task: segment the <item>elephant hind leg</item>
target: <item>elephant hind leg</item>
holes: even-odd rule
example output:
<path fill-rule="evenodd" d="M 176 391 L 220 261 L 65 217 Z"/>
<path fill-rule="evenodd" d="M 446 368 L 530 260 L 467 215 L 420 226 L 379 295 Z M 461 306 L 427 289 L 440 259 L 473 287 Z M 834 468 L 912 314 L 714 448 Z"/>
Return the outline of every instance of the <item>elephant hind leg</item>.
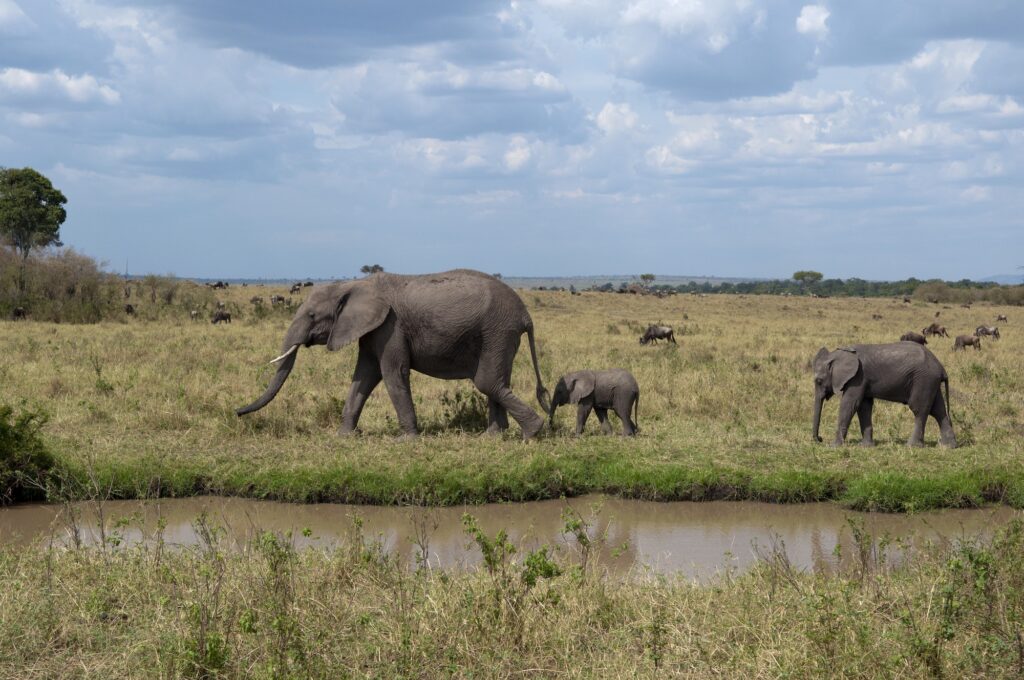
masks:
<path fill-rule="evenodd" d="M 957 444 L 951 421 L 947 407 L 941 391 L 938 391 L 933 402 L 930 415 L 935 419 L 939 426 L 940 430 L 940 437 L 939 441 L 941 445 L 950 448 L 956 448 Z"/>
<path fill-rule="evenodd" d="M 494 399 L 489 397 L 488 400 L 488 425 L 487 432 L 491 434 L 498 434 L 508 429 L 509 425 L 507 409 Z"/>
<path fill-rule="evenodd" d="M 505 410 L 521 427 L 524 440 L 529 440 L 538 434 L 544 425 L 544 419 L 514 395 L 510 387 L 510 379 L 515 352 L 518 347 L 518 335 L 512 339 L 511 351 L 493 345 L 485 348 L 473 380 L 474 385 L 492 401 Z"/>
<path fill-rule="evenodd" d="M 600 424 L 602 433 L 605 434 L 610 434 L 612 430 L 611 424 L 608 419 L 608 410 L 604 407 L 595 407 L 594 410 Z"/>

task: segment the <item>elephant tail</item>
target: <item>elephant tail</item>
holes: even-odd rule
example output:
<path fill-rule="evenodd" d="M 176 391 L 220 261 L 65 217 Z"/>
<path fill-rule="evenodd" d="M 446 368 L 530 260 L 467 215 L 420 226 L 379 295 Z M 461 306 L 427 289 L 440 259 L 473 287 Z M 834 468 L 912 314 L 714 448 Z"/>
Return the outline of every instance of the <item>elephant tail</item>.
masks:
<path fill-rule="evenodd" d="M 529 346 L 537 383 L 536 391 L 536 395 L 538 402 L 546 414 L 551 414 L 551 409 L 547 391 L 543 385 L 539 367 L 538 359 L 535 342 L 534 331 L 532 320 L 527 320 L 526 325 L 526 330 L 528 337 Z"/>

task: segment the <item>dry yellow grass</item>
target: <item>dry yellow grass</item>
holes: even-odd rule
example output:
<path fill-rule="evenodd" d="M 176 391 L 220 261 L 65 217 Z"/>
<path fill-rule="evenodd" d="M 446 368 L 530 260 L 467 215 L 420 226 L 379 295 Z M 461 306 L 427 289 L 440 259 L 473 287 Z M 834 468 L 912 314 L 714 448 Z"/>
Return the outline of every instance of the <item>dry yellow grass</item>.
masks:
<path fill-rule="evenodd" d="M 1024 459 L 1024 319 L 1019 309 L 976 304 L 972 309 L 883 299 L 820 299 L 766 296 L 678 296 L 662 299 L 613 294 L 520 291 L 535 321 L 545 383 L 550 390 L 560 374 L 576 369 L 623 367 L 633 372 L 641 387 L 639 438 L 601 437 L 594 422 L 584 438 L 571 437 L 572 409 L 559 410 L 560 429 L 531 444 L 519 442 L 517 428 L 498 439 L 450 427 L 455 393 L 470 394 L 472 385 L 413 375 L 413 394 L 424 436 L 413 442 L 397 441 L 398 427 L 383 385 L 371 397 L 359 423 L 364 435 L 342 439 L 335 435 L 356 355 L 352 346 L 334 354 L 322 348 L 301 349 L 294 372 L 276 400 L 261 412 L 239 419 L 233 411 L 263 391 L 292 312 L 276 310 L 255 314 L 250 296 L 289 295 L 286 288 L 248 286 L 214 293 L 235 315 L 234 323 L 212 326 L 207 320 L 214 301 L 207 289 L 183 289 L 178 295 L 205 305 L 202 322 L 190 322 L 186 309 L 135 298 L 139 317 L 119 323 L 65 325 L 25 322 L 0 324 L 0 375 L 6 401 L 42 405 L 52 418 L 46 432 L 57 454 L 74 466 L 91 465 L 119 496 L 208 491 L 306 500 L 329 499 L 380 502 L 452 502 L 501 498 L 516 499 L 600 490 L 660 498 L 733 496 L 793 500 L 849 496 L 858 506 L 891 509 L 976 503 L 986 497 L 1024 503 L 1024 485 L 1018 484 Z M 929 346 L 950 373 L 954 422 L 962 447 L 951 451 L 936 446 L 937 426 L 930 421 L 923 450 L 904 446 L 913 422 L 902 405 L 878 403 L 874 421 L 877 448 L 830 448 L 810 442 L 812 387 L 808 363 L 818 348 L 857 342 L 886 342 L 931 323 L 936 311 L 953 336 L 1008 314 L 1001 341 L 984 341 L 983 351 L 952 352 L 952 339 L 934 339 Z M 525 346 L 517 357 L 512 388 L 532 406 L 533 376 Z M 639 346 L 638 335 L 647 323 L 675 326 L 678 345 Z M 824 433 L 835 427 L 835 399 L 823 414 Z"/>

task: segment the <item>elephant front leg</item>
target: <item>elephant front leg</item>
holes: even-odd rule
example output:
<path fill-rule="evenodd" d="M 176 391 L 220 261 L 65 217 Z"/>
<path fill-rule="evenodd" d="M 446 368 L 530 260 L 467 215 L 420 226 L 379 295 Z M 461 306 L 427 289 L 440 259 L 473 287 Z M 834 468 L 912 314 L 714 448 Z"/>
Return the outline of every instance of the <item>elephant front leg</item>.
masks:
<path fill-rule="evenodd" d="M 410 388 L 410 370 L 407 361 L 393 359 L 382 366 L 383 379 L 390 398 L 397 415 L 400 425 L 406 437 L 416 437 L 419 431 Z"/>
<path fill-rule="evenodd" d="M 578 407 L 576 429 L 575 431 L 576 435 L 582 435 L 588 418 L 592 409 L 592 404 L 581 402 Z"/>
<path fill-rule="evenodd" d="M 875 445 L 873 438 L 872 413 L 873 409 L 873 399 L 864 399 L 861 403 L 857 413 L 862 435 L 861 446 L 871 447 Z"/>
<path fill-rule="evenodd" d="M 840 404 L 837 428 L 836 434 L 832 446 L 837 447 L 843 446 L 853 417 L 860 405 L 860 399 L 848 393 L 843 395 Z"/>
<path fill-rule="evenodd" d="M 595 407 L 594 411 L 599 421 L 601 428 L 602 434 L 611 434 L 612 430 L 611 424 L 608 419 L 607 412 L 608 414 L 607 408 Z"/>
<path fill-rule="evenodd" d="M 360 350 L 353 376 L 353 381 L 342 413 L 342 425 L 338 434 L 346 435 L 354 433 L 363 408 L 367 399 L 381 380 L 382 376 L 378 360 L 368 352 Z"/>

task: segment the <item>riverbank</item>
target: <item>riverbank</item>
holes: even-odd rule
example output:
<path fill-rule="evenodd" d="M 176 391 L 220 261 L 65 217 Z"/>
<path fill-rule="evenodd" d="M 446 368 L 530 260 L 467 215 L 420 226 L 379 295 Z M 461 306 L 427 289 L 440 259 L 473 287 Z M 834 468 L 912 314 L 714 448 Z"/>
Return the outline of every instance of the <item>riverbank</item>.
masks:
<path fill-rule="evenodd" d="M 650 297 L 522 291 L 537 329 L 541 368 L 548 390 L 562 373 L 579 368 L 627 367 L 641 384 L 639 438 L 600 437 L 594 421 L 583 438 L 569 436 L 574 414 L 570 406 L 558 412 L 558 428 L 535 442 L 521 443 L 516 425 L 503 437 L 484 436 L 486 404 L 466 381 L 440 381 L 413 374 L 412 391 L 423 435 L 416 441 L 401 440 L 390 401 L 382 387 L 367 401 L 357 437 L 335 435 L 355 358 L 353 346 L 333 353 L 320 348 L 301 349 L 293 374 L 276 400 L 261 412 L 238 419 L 233 410 L 262 392 L 273 370 L 265 362 L 276 354 L 292 312 L 254 308 L 248 297 L 289 292 L 252 286 L 220 292 L 235 322 L 216 326 L 139 303 L 138 319 L 80 326 L 25 322 L 0 324 L 0 342 L 9 349 L 0 360 L 5 400 L 44 410 L 51 418 L 42 435 L 66 472 L 60 494 L 139 498 L 217 494 L 304 502 L 327 501 L 384 504 L 456 504 L 553 498 L 597 492 L 653 500 L 765 500 L 775 502 L 835 501 L 855 509 L 902 511 L 999 503 L 1024 507 L 1024 334 L 1004 325 L 1002 336 L 979 352 L 954 352 L 945 339 L 929 345 L 950 373 L 953 419 L 961 447 L 950 451 L 936 446 L 937 426 L 929 422 L 924 449 L 906 448 L 913 417 L 903 405 L 877 403 L 874 418 L 876 448 L 831 448 L 809 441 L 813 391 L 808 362 L 819 347 L 892 340 L 908 329 L 924 327 L 937 313 L 955 335 L 1001 313 L 1014 318 L 1018 309 L 976 305 L 972 310 L 890 300 L 784 298 L 770 296 Z M 636 335 L 648 322 L 674 324 L 679 345 L 638 346 Z M 527 352 L 519 351 L 513 375 L 514 390 L 532 405 L 533 377 Z M 823 414 L 824 435 L 835 425 L 835 399 Z"/>
<path fill-rule="evenodd" d="M 483 531 L 471 516 L 463 522 L 467 553 L 483 556 L 480 569 L 454 573 L 405 566 L 357 521 L 350 522 L 348 540 L 334 550 L 295 550 L 294 536 L 255 531 L 243 551 L 227 549 L 215 517 L 200 517 L 194 528 L 202 540 L 192 549 L 172 549 L 161 528 L 147 545 L 125 547 L 116 526 L 98 548 L 0 548 L 0 677 L 81 677 L 481 677 L 563 676 L 577 678 L 657 676 L 775 678 L 958 677 L 1015 678 L 1021 673 L 1024 565 L 1024 528 L 1014 519 L 988 543 L 900 545 L 901 560 L 889 560 L 892 544 L 853 522 L 847 566 L 837 575 L 812 574 L 794 567 L 781 541 L 763 547 L 760 564 L 742 575 L 726 571 L 706 587 L 673 576 L 610 579 L 597 542 L 575 543 L 571 549 L 545 546 L 519 553 L 501 532 Z M 566 533 L 592 535 L 584 517 L 563 517 Z M 413 550 L 428 554 L 432 530 L 425 524 L 417 531 Z"/>

